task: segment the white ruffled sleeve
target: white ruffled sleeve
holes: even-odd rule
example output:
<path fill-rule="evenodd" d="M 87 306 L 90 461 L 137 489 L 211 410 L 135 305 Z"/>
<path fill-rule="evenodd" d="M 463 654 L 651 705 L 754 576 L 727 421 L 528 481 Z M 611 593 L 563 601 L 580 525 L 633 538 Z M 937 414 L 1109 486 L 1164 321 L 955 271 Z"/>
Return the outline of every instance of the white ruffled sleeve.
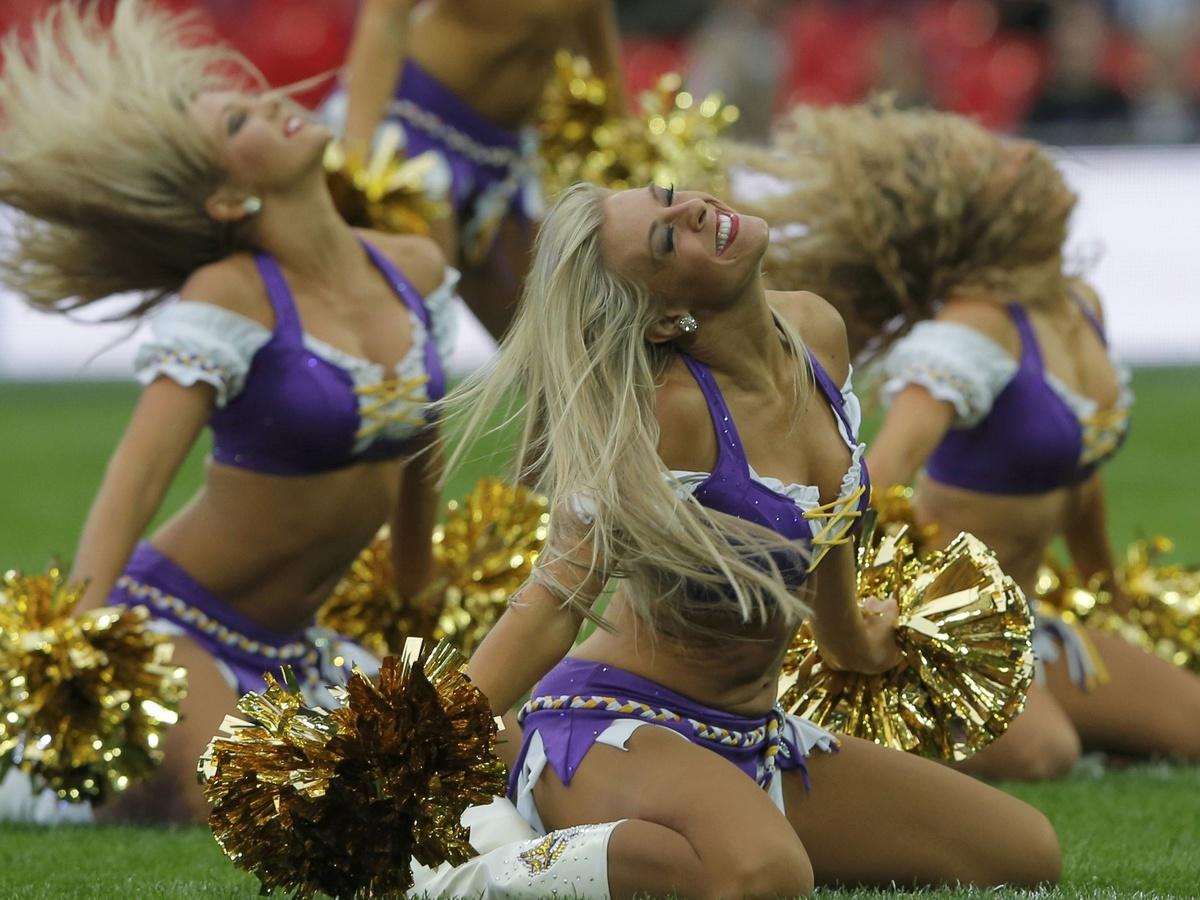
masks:
<path fill-rule="evenodd" d="M 456 287 L 461 277 L 460 273 L 453 268 L 447 266 L 443 280 L 439 287 L 424 298 L 425 305 L 429 313 L 432 335 L 440 357 L 444 360 L 450 357 L 453 350 L 457 331 L 458 314 L 456 308 L 457 303 L 461 303 L 456 292 Z"/>
<path fill-rule="evenodd" d="M 151 337 L 138 349 L 134 364 L 135 374 L 140 384 L 147 385 L 160 376 L 167 376 L 184 387 L 205 382 L 216 389 L 216 405 L 221 408 L 241 392 L 253 355 L 270 339 L 271 331 L 261 324 L 231 311 L 203 302 L 177 301 L 163 308 L 151 321 Z"/>
<path fill-rule="evenodd" d="M 1018 362 L 993 340 L 973 328 L 954 322 L 927 321 L 917 324 L 909 334 L 895 344 L 884 362 L 885 380 L 881 391 L 884 404 L 889 405 L 896 395 L 910 384 L 924 387 L 934 398 L 951 403 L 956 413 L 954 428 L 973 427 L 986 417 L 996 397 L 1017 373 Z"/>
<path fill-rule="evenodd" d="M 841 393 L 845 414 L 851 430 L 851 434 L 846 436 L 849 441 L 857 440 L 862 424 L 862 410 L 860 401 L 853 387 L 852 380 L 854 372 L 851 365 L 846 380 L 841 389 Z"/>

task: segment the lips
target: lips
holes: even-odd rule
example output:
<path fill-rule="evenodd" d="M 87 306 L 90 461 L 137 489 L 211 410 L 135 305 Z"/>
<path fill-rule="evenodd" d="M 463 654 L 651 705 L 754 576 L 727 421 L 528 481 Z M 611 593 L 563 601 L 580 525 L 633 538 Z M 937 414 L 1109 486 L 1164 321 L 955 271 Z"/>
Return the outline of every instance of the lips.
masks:
<path fill-rule="evenodd" d="M 717 211 L 716 245 L 716 256 L 721 256 L 735 240 L 739 226 L 739 217 L 735 214 Z"/>

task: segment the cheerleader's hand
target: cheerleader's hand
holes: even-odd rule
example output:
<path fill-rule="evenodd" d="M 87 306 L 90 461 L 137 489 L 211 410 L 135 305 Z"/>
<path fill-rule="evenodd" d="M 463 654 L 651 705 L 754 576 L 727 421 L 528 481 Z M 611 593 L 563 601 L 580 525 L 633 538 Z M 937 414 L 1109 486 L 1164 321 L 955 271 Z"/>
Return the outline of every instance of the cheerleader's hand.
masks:
<path fill-rule="evenodd" d="M 898 602 L 893 598 L 883 599 L 869 596 L 862 603 L 862 609 L 866 648 L 869 668 L 862 668 L 858 670 L 871 674 L 887 671 L 901 664 L 904 658 L 895 634 L 899 616 Z"/>
<path fill-rule="evenodd" d="M 894 668 L 904 661 L 895 633 L 899 615 L 896 599 L 884 599 L 869 597 L 861 600 L 860 609 L 862 619 L 849 652 L 839 653 L 836 660 L 830 655 L 822 653 L 826 663 L 831 669 L 857 672 L 865 674 L 878 674 Z"/>

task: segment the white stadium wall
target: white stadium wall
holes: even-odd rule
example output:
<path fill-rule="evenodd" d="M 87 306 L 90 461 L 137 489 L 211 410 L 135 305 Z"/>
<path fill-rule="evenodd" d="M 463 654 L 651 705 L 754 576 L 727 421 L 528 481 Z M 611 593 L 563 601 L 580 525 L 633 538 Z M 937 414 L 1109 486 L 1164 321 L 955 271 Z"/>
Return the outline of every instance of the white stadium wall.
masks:
<path fill-rule="evenodd" d="M 1071 238 L 1071 256 L 1083 263 L 1103 296 L 1116 353 L 1132 364 L 1200 363 L 1200 147 L 1168 148 L 1063 148 L 1061 155 L 1065 174 L 1081 195 Z M 30 311 L 0 285 L 0 379 L 108 379 L 129 377 L 131 360 L 138 340 L 128 324 L 102 325 L 78 323 Z M 487 360 L 495 345 L 463 307 L 460 338 L 451 367 L 458 372 L 469 371 Z"/>

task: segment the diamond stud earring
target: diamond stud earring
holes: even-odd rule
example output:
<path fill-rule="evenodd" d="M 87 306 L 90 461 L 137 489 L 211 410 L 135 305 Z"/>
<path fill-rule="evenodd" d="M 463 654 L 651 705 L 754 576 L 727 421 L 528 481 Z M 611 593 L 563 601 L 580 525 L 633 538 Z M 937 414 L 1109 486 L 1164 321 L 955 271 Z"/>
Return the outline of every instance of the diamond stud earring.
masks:
<path fill-rule="evenodd" d="M 243 201 L 242 208 L 246 214 L 252 216 L 258 214 L 262 208 L 262 202 L 260 198 L 251 196 L 247 198 Z"/>
<path fill-rule="evenodd" d="M 699 325 L 696 319 L 690 314 L 685 314 L 677 319 L 676 325 L 680 332 L 684 334 L 694 334 L 698 329 Z"/>

